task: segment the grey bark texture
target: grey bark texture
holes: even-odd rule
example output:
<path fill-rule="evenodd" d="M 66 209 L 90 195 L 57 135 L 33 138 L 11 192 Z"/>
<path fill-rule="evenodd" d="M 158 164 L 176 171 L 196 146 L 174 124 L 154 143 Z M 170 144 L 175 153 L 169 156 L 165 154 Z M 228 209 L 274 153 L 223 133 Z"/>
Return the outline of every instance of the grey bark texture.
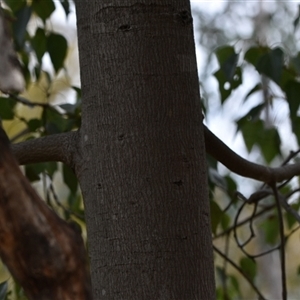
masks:
<path fill-rule="evenodd" d="M 118 0 L 88 1 L 76 0 L 83 101 L 82 112 L 82 126 L 80 130 L 80 148 L 77 154 L 75 170 L 80 182 L 85 202 L 93 292 L 96 299 L 215 299 L 215 290 L 212 247 L 202 121 L 190 4 L 188 0 Z"/>

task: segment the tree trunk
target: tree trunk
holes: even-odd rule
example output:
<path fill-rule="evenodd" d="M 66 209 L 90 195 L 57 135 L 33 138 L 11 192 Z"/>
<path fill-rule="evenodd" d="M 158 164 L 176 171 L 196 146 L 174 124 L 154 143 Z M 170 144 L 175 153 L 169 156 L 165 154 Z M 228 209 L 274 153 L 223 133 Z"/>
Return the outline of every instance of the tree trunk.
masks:
<path fill-rule="evenodd" d="M 212 247 L 201 110 L 190 5 L 188 0 L 121 0 L 85 1 L 77 0 L 77 9 L 79 46 L 83 97 L 81 135 L 81 146 L 78 153 L 75 169 L 80 182 L 85 202 L 94 299 L 215 299 L 215 292 Z"/>
<path fill-rule="evenodd" d="M 20 283 L 29 299 L 36 300 L 91 300 L 91 293 L 89 273 L 87 269 L 85 248 L 80 233 L 56 215 L 39 197 L 19 168 L 16 160 L 11 152 L 8 138 L 0 125 L 0 244 L 0 257 L 16 280 Z M 0 298 L 4 299 L 2 289 Z"/>

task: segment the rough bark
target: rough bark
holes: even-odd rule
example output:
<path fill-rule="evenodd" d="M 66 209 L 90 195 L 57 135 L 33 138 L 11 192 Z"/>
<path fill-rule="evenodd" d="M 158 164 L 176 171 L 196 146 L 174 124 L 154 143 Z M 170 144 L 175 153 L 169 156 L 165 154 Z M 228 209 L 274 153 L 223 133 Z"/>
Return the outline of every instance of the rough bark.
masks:
<path fill-rule="evenodd" d="M 77 157 L 78 141 L 78 135 L 79 135 L 77 131 L 73 131 L 67 133 L 55 134 L 30 140 L 12 145 L 12 150 L 20 165 L 43 162 L 55 161 L 59 161 L 73 167 L 74 163 L 74 157 Z"/>
<path fill-rule="evenodd" d="M 78 31 L 83 100 L 82 112 L 81 143 L 82 162 L 76 169 L 85 201 L 93 290 L 95 299 L 215 299 L 214 275 L 204 147 L 199 88 L 196 65 L 192 23 L 189 0 L 145 0 L 137 2 L 133 0 L 95 1 L 88 2 L 77 0 Z"/>
<path fill-rule="evenodd" d="M 84 246 L 80 233 L 58 217 L 38 196 L 21 172 L 15 159 L 9 147 L 9 143 L 4 131 L 0 127 L 0 147 L 1 151 L 0 162 L 0 256 L 14 277 L 21 285 L 29 298 L 39 300 L 76 300 L 91 299 L 89 275 L 87 268 Z"/>

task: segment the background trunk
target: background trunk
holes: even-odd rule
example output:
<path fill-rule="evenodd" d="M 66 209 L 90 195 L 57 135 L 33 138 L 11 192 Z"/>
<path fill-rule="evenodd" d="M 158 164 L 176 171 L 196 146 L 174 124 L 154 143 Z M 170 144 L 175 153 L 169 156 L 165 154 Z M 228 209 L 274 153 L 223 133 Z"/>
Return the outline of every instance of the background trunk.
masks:
<path fill-rule="evenodd" d="M 189 0 L 144 0 L 138 2 L 134 0 L 96 1 L 89 2 L 77 0 L 77 11 L 80 59 L 83 97 L 80 160 L 76 166 L 76 172 L 79 178 L 85 201 L 93 289 L 95 299 L 214 299 L 214 278 L 210 223 L 206 175 L 206 169 L 199 90 Z"/>

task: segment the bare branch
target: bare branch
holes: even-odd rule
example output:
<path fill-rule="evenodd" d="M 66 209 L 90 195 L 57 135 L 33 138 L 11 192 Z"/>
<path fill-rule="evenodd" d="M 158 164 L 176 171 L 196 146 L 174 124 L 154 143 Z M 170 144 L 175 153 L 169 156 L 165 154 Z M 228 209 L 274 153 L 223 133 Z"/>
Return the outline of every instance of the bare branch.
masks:
<path fill-rule="evenodd" d="M 214 251 L 217 253 L 224 259 L 234 267 L 245 279 L 250 285 L 252 288 L 257 294 L 261 300 L 266 300 L 266 299 L 258 289 L 253 282 L 249 277 L 248 275 L 244 273 L 244 272 L 236 263 L 223 253 L 215 246 L 213 246 Z"/>
<path fill-rule="evenodd" d="M 60 161 L 70 166 L 73 166 L 74 158 L 74 154 L 78 152 L 77 140 L 78 140 L 78 131 L 73 131 L 71 132 L 51 135 L 35 139 L 30 140 L 12 145 L 12 150 L 18 161 L 20 165 L 26 164 L 42 162 L 55 161 Z"/>
<path fill-rule="evenodd" d="M 286 272 L 285 251 L 285 243 L 284 228 L 284 224 L 283 217 L 281 209 L 281 204 L 279 198 L 279 194 L 275 183 L 274 182 L 271 186 L 271 187 L 274 193 L 274 195 L 276 202 L 277 212 L 278 214 L 280 242 L 280 252 L 281 272 L 282 293 L 282 299 L 285 300 L 287 299 L 287 295 L 286 276 Z"/>
<path fill-rule="evenodd" d="M 266 183 L 279 182 L 289 179 L 294 176 L 300 174 L 300 163 L 293 164 L 275 168 L 271 168 L 267 167 L 248 161 L 237 154 L 233 151 L 227 146 L 218 138 L 203 124 L 204 130 L 205 141 L 206 151 L 233 172 L 237 173 L 239 175 L 250 178 L 258 180 Z"/>

